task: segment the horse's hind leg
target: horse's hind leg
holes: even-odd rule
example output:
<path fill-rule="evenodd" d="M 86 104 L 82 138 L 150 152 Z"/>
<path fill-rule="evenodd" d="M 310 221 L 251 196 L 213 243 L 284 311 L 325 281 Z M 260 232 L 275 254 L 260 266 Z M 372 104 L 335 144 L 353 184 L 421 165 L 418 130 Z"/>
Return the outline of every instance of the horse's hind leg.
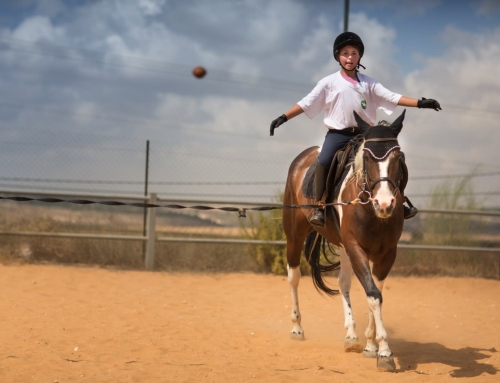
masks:
<path fill-rule="evenodd" d="M 344 349 L 347 351 L 358 351 L 359 347 L 359 340 L 355 331 L 356 323 L 354 319 L 350 298 L 350 294 L 352 275 L 353 274 L 351 262 L 344 248 L 340 248 L 340 254 L 341 266 L 338 278 L 339 282 L 339 288 L 341 293 L 345 319 L 344 326 L 347 331 L 344 342 Z"/>
<path fill-rule="evenodd" d="M 293 326 L 290 334 L 292 340 L 305 340 L 304 332 L 301 326 L 301 316 L 299 308 L 298 293 L 298 288 L 301 276 L 300 267 L 300 259 L 303 247 L 304 241 L 310 229 L 310 226 L 306 218 L 298 216 L 301 212 L 297 211 L 293 212 L 288 210 L 283 212 L 283 221 L 285 233 L 287 237 L 287 260 L 288 280 L 290 288 L 292 302 L 291 319 Z"/>

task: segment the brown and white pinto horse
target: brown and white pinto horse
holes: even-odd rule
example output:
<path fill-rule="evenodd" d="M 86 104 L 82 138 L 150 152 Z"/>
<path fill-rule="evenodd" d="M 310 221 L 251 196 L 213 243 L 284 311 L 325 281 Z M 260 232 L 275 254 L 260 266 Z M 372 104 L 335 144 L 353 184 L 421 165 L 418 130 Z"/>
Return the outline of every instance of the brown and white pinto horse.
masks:
<path fill-rule="evenodd" d="M 312 209 L 284 209 L 283 214 L 283 225 L 287 240 L 288 279 L 291 288 L 292 306 L 291 319 L 293 323 L 291 339 L 304 340 L 298 297 L 298 287 L 301 274 L 299 267 L 301 254 L 306 240 L 306 256 L 311 264 L 313 280 L 316 287 L 330 295 L 340 292 L 327 288 L 320 272 L 339 268 L 339 263 L 320 263 L 320 240 L 317 234 L 340 248 L 339 287 L 342 298 L 347 332 L 344 347 L 354 349 L 359 342 L 349 296 L 352 272 L 357 276 L 366 293 L 369 309 L 369 322 L 365 334 L 367 340 L 363 356 L 377 358 L 377 367 L 392 371 L 395 367 L 382 319 L 382 286 L 396 258 L 397 244 L 402 232 L 404 217 L 400 165 L 401 155 L 397 137 L 403 125 L 405 111 L 391 124 L 371 126 L 364 121 L 354 112 L 362 137 L 362 141 L 350 166 L 349 172 L 342 184 L 338 196 L 334 202 L 352 201 L 359 197 L 364 203 L 334 206 L 338 214 L 340 228 L 334 224 L 333 211 L 327 212 L 325 227 L 312 226 L 308 219 L 312 214 Z M 311 147 L 300 154 L 292 163 L 289 170 L 284 197 L 283 205 L 306 205 L 315 203 L 314 199 L 305 197 L 302 192 L 302 184 L 306 172 L 319 153 L 320 147 Z"/>

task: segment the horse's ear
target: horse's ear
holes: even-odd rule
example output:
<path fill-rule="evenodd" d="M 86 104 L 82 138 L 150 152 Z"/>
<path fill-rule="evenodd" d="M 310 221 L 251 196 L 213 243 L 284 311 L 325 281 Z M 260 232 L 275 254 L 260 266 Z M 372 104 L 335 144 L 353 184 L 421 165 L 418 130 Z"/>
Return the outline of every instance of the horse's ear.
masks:
<path fill-rule="evenodd" d="M 358 126 L 361 131 L 362 134 L 364 134 L 371 126 L 366 122 L 358 115 L 356 111 L 353 111 L 355 119 L 356 119 Z"/>
<path fill-rule="evenodd" d="M 394 131 L 396 134 L 396 136 L 398 136 L 403 127 L 403 121 L 405 116 L 406 110 L 405 108 L 404 110 L 400 116 L 395 120 L 393 122 L 391 125 L 391 127 Z"/>

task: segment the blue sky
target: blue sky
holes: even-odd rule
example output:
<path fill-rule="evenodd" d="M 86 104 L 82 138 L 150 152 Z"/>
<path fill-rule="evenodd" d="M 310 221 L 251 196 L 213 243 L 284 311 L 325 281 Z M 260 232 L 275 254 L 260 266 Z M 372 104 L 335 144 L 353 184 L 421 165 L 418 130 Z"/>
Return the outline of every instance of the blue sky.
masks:
<path fill-rule="evenodd" d="M 306 95 L 319 79 L 339 69 L 331 54 L 333 41 L 343 28 L 343 1 L 257 0 L 213 1 L 147 0 L 127 1 L 111 0 L 74 1 L 52 0 L 26 0 L 0 3 L 0 86 L 5 96 L 0 103 L 0 159 L 5 165 L 0 172 L 0 188 L 32 188 L 142 193 L 145 140 L 151 140 L 151 187 L 161 195 L 267 201 L 282 187 L 290 161 L 307 146 L 320 145 L 326 132 L 320 116 L 311 121 L 302 115 L 280 128 L 272 139 L 268 135 L 269 123 Z M 498 157 L 500 94 L 500 2 L 492 0 L 444 1 L 350 0 L 350 29 L 360 34 L 366 44 L 365 72 L 391 90 L 415 98 L 435 98 L 443 105 L 443 112 L 409 109 L 401 138 L 411 172 L 409 190 L 421 205 L 428 204 L 430 189 L 444 179 L 424 180 L 425 176 L 464 174 L 476 169 L 476 174 L 500 172 Z M 500 176 L 478 176 L 475 190 L 487 206 L 500 206 Z M 204 65 L 209 72 L 204 80 L 193 79 L 190 72 L 195 65 Z M 121 181 L 107 184 L 103 180 Z"/>

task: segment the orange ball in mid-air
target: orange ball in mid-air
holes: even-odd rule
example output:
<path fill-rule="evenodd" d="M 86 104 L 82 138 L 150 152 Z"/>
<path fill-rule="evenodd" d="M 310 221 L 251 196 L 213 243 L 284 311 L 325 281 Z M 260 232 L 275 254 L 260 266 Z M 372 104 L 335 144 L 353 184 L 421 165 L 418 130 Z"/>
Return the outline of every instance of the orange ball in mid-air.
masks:
<path fill-rule="evenodd" d="M 201 66 L 198 66 L 194 68 L 192 72 L 195 77 L 199 79 L 203 78 L 207 73 L 206 69 L 205 68 Z"/>

